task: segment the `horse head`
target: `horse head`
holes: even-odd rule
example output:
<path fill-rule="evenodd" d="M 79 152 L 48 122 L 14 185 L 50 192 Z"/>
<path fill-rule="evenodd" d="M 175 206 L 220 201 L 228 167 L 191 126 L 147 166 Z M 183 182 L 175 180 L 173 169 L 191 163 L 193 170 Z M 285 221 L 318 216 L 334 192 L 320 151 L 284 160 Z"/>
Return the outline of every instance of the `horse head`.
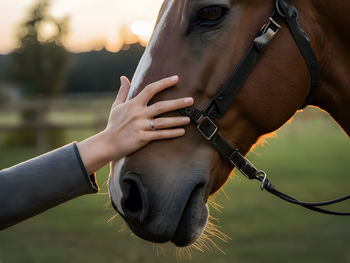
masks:
<path fill-rule="evenodd" d="M 207 201 L 209 196 L 219 190 L 226 181 L 232 169 L 205 140 L 193 127 L 188 127 L 185 137 L 171 140 L 153 142 L 131 155 L 117 162 L 112 163 L 109 185 L 110 197 L 115 208 L 125 220 L 134 233 L 144 239 L 159 243 L 171 241 L 178 246 L 186 246 L 194 242 L 202 233 L 207 223 L 208 215 Z M 259 29 L 267 22 L 275 4 L 275 0 L 251 0 L 247 1 L 227 0 L 166 0 L 161 8 L 154 32 L 135 73 L 129 98 L 136 96 L 145 86 L 164 77 L 177 74 L 181 80 L 177 85 L 156 97 L 154 101 L 186 96 L 194 96 L 196 107 L 203 108 L 224 84 L 240 61 Z M 290 119 L 305 101 L 310 89 L 310 75 L 304 60 L 287 27 L 283 25 L 281 30 L 265 51 L 246 81 L 226 114 L 217 122 L 222 134 L 232 146 L 246 154 L 262 135 L 275 131 Z M 300 18 L 305 29 L 312 28 L 304 17 L 308 15 L 306 10 Z M 313 32 L 308 30 L 309 35 L 313 37 Z M 317 49 L 316 42 L 312 46 Z"/>

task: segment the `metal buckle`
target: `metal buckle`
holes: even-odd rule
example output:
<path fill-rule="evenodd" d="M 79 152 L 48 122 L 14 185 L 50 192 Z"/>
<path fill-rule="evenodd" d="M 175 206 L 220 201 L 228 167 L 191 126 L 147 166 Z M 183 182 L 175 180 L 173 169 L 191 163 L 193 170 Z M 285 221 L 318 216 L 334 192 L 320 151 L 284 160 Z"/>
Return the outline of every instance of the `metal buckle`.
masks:
<path fill-rule="evenodd" d="M 200 117 L 197 123 L 198 123 L 197 130 L 203 135 L 206 140 L 211 140 L 218 130 L 218 128 L 214 122 L 208 117 L 207 116 L 203 116 L 201 117 Z"/>
<path fill-rule="evenodd" d="M 269 22 L 263 26 L 261 30 L 261 34 L 264 35 L 264 34 L 268 35 L 271 40 L 275 34 L 281 29 L 281 25 L 275 21 L 272 17 L 269 17 Z M 275 31 L 271 26 L 272 23 L 276 29 Z"/>
<path fill-rule="evenodd" d="M 267 36 L 271 39 L 273 38 L 275 34 L 277 34 L 280 29 L 281 29 L 281 25 L 276 22 L 272 17 L 269 17 L 269 21 L 266 25 L 264 29 L 264 34 L 269 35 Z M 272 23 L 276 28 L 276 30 L 274 30 L 271 26 Z"/>
<path fill-rule="evenodd" d="M 268 184 L 268 180 L 266 172 L 265 172 L 261 170 L 259 171 L 258 171 L 256 175 L 257 179 L 257 180 L 261 181 L 261 185 L 260 188 L 262 192 L 266 187 L 267 182 Z"/>
<path fill-rule="evenodd" d="M 281 25 L 275 21 L 272 17 L 269 17 L 269 21 L 275 25 L 278 29 L 278 30 L 281 29 Z"/>
<path fill-rule="evenodd" d="M 261 52 L 264 51 L 267 46 L 274 37 L 277 34 L 281 27 L 281 25 L 276 22 L 272 17 L 269 17 L 269 22 L 263 26 L 260 32 L 260 33 L 254 40 L 255 47 Z"/>
<path fill-rule="evenodd" d="M 275 33 L 276 33 L 282 28 L 280 24 L 277 22 L 271 17 L 269 17 L 269 22 L 264 25 L 261 29 L 261 33 L 263 34 L 268 33 L 266 32 L 270 30 Z M 271 27 L 271 23 L 272 24 L 278 29 L 274 30 Z"/>

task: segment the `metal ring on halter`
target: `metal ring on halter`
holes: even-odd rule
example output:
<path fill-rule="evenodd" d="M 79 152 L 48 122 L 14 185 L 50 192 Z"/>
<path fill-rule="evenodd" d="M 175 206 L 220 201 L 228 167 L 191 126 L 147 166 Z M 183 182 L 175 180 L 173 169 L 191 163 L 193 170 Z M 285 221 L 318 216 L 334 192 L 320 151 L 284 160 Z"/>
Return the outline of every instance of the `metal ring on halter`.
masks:
<path fill-rule="evenodd" d="M 150 122 L 150 126 L 153 131 L 157 129 L 154 127 L 154 119 L 152 118 Z"/>
<path fill-rule="evenodd" d="M 263 171 L 261 170 L 257 172 L 257 179 L 262 182 L 262 183 L 260 187 L 261 190 L 263 191 L 265 189 L 266 185 L 267 181 L 268 183 L 267 174 Z"/>

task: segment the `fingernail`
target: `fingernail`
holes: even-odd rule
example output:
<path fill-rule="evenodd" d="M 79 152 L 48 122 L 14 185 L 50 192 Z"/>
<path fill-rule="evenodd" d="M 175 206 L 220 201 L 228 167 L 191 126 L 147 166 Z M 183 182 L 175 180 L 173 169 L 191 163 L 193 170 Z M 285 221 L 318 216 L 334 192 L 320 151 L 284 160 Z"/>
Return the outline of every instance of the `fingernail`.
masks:
<path fill-rule="evenodd" d="M 187 104 L 188 103 L 189 104 L 194 102 L 194 99 L 191 97 L 186 97 L 188 98 L 184 98 L 184 102 Z"/>
<path fill-rule="evenodd" d="M 178 131 L 179 135 L 184 135 L 185 133 L 185 129 L 179 129 Z"/>
<path fill-rule="evenodd" d="M 189 117 L 183 117 L 183 122 L 185 123 L 189 123 L 191 121 Z"/>
<path fill-rule="evenodd" d="M 171 77 L 171 81 L 178 81 L 179 77 L 176 75 Z"/>

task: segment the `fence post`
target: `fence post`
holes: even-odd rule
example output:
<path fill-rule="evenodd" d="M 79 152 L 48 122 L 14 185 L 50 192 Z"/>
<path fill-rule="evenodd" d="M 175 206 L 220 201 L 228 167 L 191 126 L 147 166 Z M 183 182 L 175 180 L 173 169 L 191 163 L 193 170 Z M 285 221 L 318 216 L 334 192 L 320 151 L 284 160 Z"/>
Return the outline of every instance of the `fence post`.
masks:
<path fill-rule="evenodd" d="M 34 130 L 36 135 L 36 143 L 38 151 L 43 152 L 44 152 L 48 151 L 50 146 L 49 143 L 49 130 L 48 115 L 49 107 L 46 106 L 46 103 L 40 103 L 39 106 L 35 107 L 36 115 L 35 126 Z"/>

